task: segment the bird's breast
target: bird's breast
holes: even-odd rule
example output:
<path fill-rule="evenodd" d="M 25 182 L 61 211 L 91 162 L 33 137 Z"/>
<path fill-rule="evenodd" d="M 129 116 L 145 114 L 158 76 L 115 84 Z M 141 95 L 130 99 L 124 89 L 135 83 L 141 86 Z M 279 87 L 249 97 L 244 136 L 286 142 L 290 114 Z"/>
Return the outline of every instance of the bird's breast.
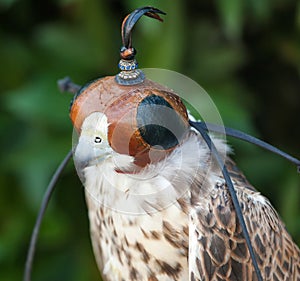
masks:
<path fill-rule="evenodd" d="M 95 254 L 100 269 L 103 274 L 104 279 L 108 281 L 123 280 L 160 280 L 165 281 L 182 280 L 188 280 L 188 216 L 184 211 L 182 207 L 183 199 L 178 203 L 172 205 L 162 211 L 150 214 L 136 215 L 125 214 L 97 204 L 94 199 L 87 195 L 87 200 L 89 207 L 89 213 L 92 241 Z"/>

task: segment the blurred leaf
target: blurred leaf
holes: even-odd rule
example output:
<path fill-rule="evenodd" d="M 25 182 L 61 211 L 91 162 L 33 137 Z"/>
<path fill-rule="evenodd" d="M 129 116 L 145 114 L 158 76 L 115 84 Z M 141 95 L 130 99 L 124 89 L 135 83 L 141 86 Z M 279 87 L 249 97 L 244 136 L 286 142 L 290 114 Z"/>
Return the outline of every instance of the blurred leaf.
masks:
<path fill-rule="evenodd" d="M 2 34 L 0 33 L 1 40 L 0 49 L 0 59 L 4 67 L 0 67 L 0 76 L 1 86 L 0 93 L 6 90 L 15 88 L 19 86 L 21 81 L 27 78 L 29 71 L 32 70 L 33 64 L 33 55 L 29 47 L 21 40 L 13 37 L 9 35 Z M 11 75 L 6 75 L 9 73 Z"/>
<path fill-rule="evenodd" d="M 35 39 L 36 43 L 39 48 L 39 55 L 44 61 L 41 71 L 55 71 L 57 77 L 62 77 L 66 75 L 71 75 L 73 78 L 77 73 L 78 66 L 80 68 L 80 72 L 87 72 L 91 70 L 93 65 L 97 66 L 96 61 L 100 65 L 104 58 L 95 45 L 91 45 L 85 34 L 80 29 L 76 29 L 60 24 L 48 25 L 40 26 L 35 35 Z"/>
<path fill-rule="evenodd" d="M 196 30 L 193 31 L 195 37 L 193 46 L 191 46 L 193 55 L 191 56 L 192 60 L 187 71 L 193 75 L 191 76 L 202 84 L 202 80 L 215 85 L 215 84 L 233 77 L 234 72 L 241 66 L 245 59 L 243 49 L 240 44 L 232 45 L 223 42 L 220 37 L 219 30 L 216 30 L 214 26 L 207 22 L 200 22 Z"/>
<path fill-rule="evenodd" d="M 50 124 L 54 128 L 63 128 L 65 129 L 70 128 L 69 124 L 68 113 L 69 101 L 71 100 L 71 96 L 60 93 L 57 87 L 57 76 L 50 73 L 46 76 L 41 76 L 37 77 L 21 87 L 17 90 L 12 91 L 7 94 L 4 100 L 4 103 L 7 109 L 18 118 L 23 121 L 37 125 L 42 127 L 46 126 L 45 131 Z"/>
<path fill-rule="evenodd" d="M 49 125 L 53 127 L 63 128 L 65 129 L 69 128 L 68 111 L 70 96 L 60 94 L 56 83 L 57 77 L 51 75 L 49 76 L 42 76 L 30 81 L 21 88 L 8 93 L 4 100 L 5 105 L 8 110 L 18 118 L 24 122 L 35 124 L 35 126 L 39 126 L 43 127 Z M 55 109 L 55 114 L 53 114 L 53 109 Z"/>
<path fill-rule="evenodd" d="M 282 195 L 280 202 L 280 213 L 286 225 L 292 236 L 298 240 L 300 239 L 299 227 L 300 227 L 299 213 L 300 199 L 300 191 L 299 174 L 293 169 L 288 169 L 281 171 L 282 176 L 283 175 L 281 183 Z"/>
<path fill-rule="evenodd" d="M 238 92 L 238 87 L 232 83 L 230 85 L 226 85 L 222 84 L 220 87 L 216 87 L 210 92 L 213 94 L 213 98 L 224 122 L 228 127 L 236 128 L 240 128 L 249 133 L 253 133 L 253 128 L 251 124 L 251 120 L 249 114 L 241 104 L 238 98 L 243 98 L 238 96 L 242 92 Z"/>
<path fill-rule="evenodd" d="M 0 8 L 5 9 L 7 9 L 11 7 L 14 3 L 18 1 L 19 0 L 0 0 Z"/>
<path fill-rule="evenodd" d="M 296 11 L 296 26 L 298 30 L 299 33 L 300 29 L 300 3 L 298 0 Z"/>
<path fill-rule="evenodd" d="M 244 15 L 245 1 L 233 0 L 228 0 L 224 1 L 222 0 L 218 0 L 217 2 L 216 0 L 216 5 L 220 14 L 220 17 L 222 21 L 224 28 L 225 32 L 230 39 L 236 39 L 240 37 L 243 26 Z"/>
<path fill-rule="evenodd" d="M 270 17 L 272 10 L 273 6 L 271 1 L 267 0 L 263 1 L 252 0 L 248 0 L 248 6 L 247 8 L 253 13 L 254 17 L 258 24 L 261 22 L 266 22 Z"/>

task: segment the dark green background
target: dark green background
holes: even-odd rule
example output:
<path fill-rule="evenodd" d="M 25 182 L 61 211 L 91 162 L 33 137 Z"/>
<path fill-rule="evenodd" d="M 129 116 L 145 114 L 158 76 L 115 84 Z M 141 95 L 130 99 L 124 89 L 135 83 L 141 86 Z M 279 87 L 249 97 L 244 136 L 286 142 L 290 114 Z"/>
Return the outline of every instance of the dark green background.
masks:
<path fill-rule="evenodd" d="M 145 5 L 154 5 L 168 13 L 163 24 L 144 18 L 136 26 L 133 37 L 134 45 L 138 51 L 138 60 L 141 67 L 167 68 L 185 74 L 198 82 L 210 95 L 216 104 L 226 125 L 251 133 L 299 157 L 300 128 L 300 2 L 295 0 L 251 0 L 185 1 L 181 0 L 139 1 L 62 0 L 43 1 L 0 0 L 0 88 L 1 128 L 0 199 L 0 280 L 21 280 L 28 243 L 44 190 L 54 170 L 71 146 L 72 128 L 68 115 L 68 109 L 71 96 L 57 91 L 56 80 L 69 74 L 79 85 L 99 76 L 113 75 L 117 72 L 118 52 L 121 45 L 120 28 L 122 19 L 135 8 Z M 77 281 L 100 280 L 90 247 L 86 208 L 84 201 L 84 190 L 71 163 L 60 180 L 42 226 L 33 272 L 33 280 L 72 280 Z M 300 176 L 293 165 L 278 157 L 248 144 L 230 140 L 235 150 L 234 158 L 252 183 L 269 198 L 279 212 L 296 241 L 300 244 Z"/>

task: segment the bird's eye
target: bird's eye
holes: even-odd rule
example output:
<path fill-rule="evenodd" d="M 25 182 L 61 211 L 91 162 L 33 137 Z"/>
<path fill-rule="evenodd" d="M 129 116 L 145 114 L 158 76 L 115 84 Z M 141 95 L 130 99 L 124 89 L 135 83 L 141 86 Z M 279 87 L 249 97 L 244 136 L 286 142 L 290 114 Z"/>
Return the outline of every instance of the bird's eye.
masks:
<path fill-rule="evenodd" d="M 96 136 L 94 140 L 95 143 L 101 143 L 102 141 L 102 139 L 98 136 Z"/>

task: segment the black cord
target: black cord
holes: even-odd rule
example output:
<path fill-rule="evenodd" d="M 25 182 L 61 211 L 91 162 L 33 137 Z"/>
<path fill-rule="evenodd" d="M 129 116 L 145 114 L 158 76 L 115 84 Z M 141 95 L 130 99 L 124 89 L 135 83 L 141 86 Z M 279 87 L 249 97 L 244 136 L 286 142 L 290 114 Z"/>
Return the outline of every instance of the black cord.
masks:
<path fill-rule="evenodd" d="M 61 92 L 69 92 L 75 95 L 81 88 L 81 86 L 76 84 L 67 76 L 67 77 L 61 79 L 57 81 L 58 87 Z"/>
<path fill-rule="evenodd" d="M 294 164 L 298 167 L 298 171 L 300 171 L 300 160 L 290 155 L 275 147 L 270 144 L 263 141 L 257 138 L 243 132 L 235 129 L 214 124 L 201 122 L 194 122 L 192 123 L 196 124 L 206 131 L 208 131 L 227 135 L 250 143 L 258 146 L 262 148 L 278 155 L 284 158 Z"/>
<path fill-rule="evenodd" d="M 260 270 L 258 266 L 257 262 L 251 242 L 250 238 L 244 219 L 234 187 L 226 167 L 219 154 L 214 144 L 211 139 L 207 133 L 208 129 L 204 129 L 204 125 L 199 125 L 199 122 L 189 121 L 190 125 L 199 131 L 201 135 L 207 144 L 217 162 L 219 166 L 222 171 L 222 173 L 227 185 L 239 222 L 242 228 L 243 233 L 252 261 L 257 277 L 259 281 L 263 281 Z"/>
<path fill-rule="evenodd" d="M 72 155 L 72 150 L 70 150 L 57 169 L 51 179 L 51 180 L 48 185 L 38 214 L 34 228 L 32 233 L 27 255 L 25 269 L 23 279 L 23 281 L 31 281 L 31 274 L 33 261 L 39 232 L 41 224 L 43 218 L 50 199 L 52 194 L 54 190 L 55 185 L 59 177 L 69 161 Z"/>

